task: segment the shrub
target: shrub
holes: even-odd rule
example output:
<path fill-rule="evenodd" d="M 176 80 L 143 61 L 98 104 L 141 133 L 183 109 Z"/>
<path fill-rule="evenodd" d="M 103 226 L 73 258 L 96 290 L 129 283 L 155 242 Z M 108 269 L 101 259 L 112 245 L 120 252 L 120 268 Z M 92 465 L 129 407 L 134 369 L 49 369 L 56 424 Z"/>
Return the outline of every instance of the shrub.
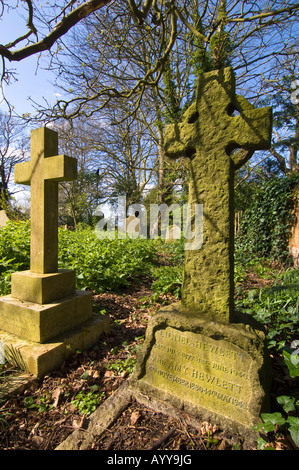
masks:
<path fill-rule="evenodd" d="M 148 273 L 150 264 L 154 261 L 156 250 L 155 245 L 152 240 L 134 239 L 98 239 L 94 231 L 90 229 L 83 229 L 70 232 L 61 230 L 59 233 L 59 267 L 62 268 L 74 269 L 76 271 L 77 287 L 80 289 L 89 289 L 97 292 L 101 292 L 109 290 L 115 290 L 129 285 Z"/>
<path fill-rule="evenodd" d="M 179 298 L 181 294 L 181 290 L 183 271 L 181 266 L 163 266 L 152 271 L 153 272 L 154 280 L 152 284 L 153 294 L 151 297 L 151 301 L 157 301 L 160 295 L 173 294 L 177 298 Z"/>
<path fill-rule="evenodd" d="M 11 280 L 11 273 L 29 269 L 30 265 L 30 226 L 29 222 L 8 222 L 0 231 L 0 294 L 5 295 L 10 293 L 11 285 L 10 278 Z"/>
<path fill-rule="evenodd" d="M 299 271 L 296 269 L 290 269 L 277 276 L 276 280 L 271 287 L 265 287 L 261 289 L 253 289 L 243 293 L 242 297 L 235 302 L 237 309 L 252 315 L 257 320 L 267 326 L 267 334 L 268 346 L 280 349 L 293 340 L 294 337 L 298 337 L 299 331 L 299 316 L 298 312 L 299 308 Z"/>
<path fill-rule="evenodd" d="M 298 175 L 290 177 L 274 178 L 262 184 L 255 194 L 249 207 L 243 215 L 236 241 L 236 259 L 245 256 L 246 259 L 255 257 L 266 258 L 282 262 L 290 262 L 290 255 L 288 247 L 291 230 L 295 220 L 294 207 L 295 198 L 294 193 L 294 187 L 299 181 Z"/>
<path fill-rule="evenodd" d="M 88 289 L 98 292 L 117 289 L 127 286 L 141 277 L 149 273 L 151 263 L 155 261 L 156 251 L 156 240 L 128 239 L 119 240 L 115 239 L 99 240 L 92 229 L 83 228 L 73 232 L 59 229 L 59 268 L 72 269 L 76 271 L 77 288 L 84 290 Z M 30 269 L 30 226 L 28 222 L 8 223 L 0 232 L 0 295 L 10 294 L 10 280 L 12 272 Z"/>

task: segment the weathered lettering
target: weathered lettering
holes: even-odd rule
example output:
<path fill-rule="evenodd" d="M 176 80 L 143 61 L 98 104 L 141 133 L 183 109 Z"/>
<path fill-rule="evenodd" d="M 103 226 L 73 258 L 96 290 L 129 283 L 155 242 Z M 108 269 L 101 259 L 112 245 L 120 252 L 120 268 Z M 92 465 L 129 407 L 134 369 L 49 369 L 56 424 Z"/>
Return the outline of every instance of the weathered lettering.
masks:
<path fill-rule="evenodd" d="M 155 343 L 148 358 L 146 372 L 144 380 L 154 386 L 158 386 L 170 393 L 178 396 L 182 395 L 187 399 L 202 406 L 207 406 L 215 412 L 221 412 L 223 401 L 231 408 L 230 412 L 234 415 L 234 408 L 245 411 L 243 420 L 247 420 L 247 413 L 251 397 L 250 384 L 247 373 L 237 373 L 240 361 L 246 365 L 246 370 L 250 370 L 251 360 L 246 353 L 235 346 L 221 341 L 221 345 L 217 341 L 192 332 L 183 332 L 171 327 L 155 331 Z"/>

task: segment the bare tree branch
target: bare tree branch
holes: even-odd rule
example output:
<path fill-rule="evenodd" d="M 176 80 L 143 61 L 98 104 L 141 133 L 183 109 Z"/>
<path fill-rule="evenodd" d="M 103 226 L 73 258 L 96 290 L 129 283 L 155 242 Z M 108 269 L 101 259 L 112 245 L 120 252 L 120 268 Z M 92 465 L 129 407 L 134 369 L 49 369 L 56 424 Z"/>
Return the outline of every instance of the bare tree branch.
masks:
<path fill-rule="evenodd" d="M 15 51 L 11 51 L 8 46 L 0 45 L 0 55 L 1 55 L 11 61 L 18 61 L 35 54 L 50 49 L 57 40 L 63 36 L 74 26 L 80 21 L 87 16 L 108 4 L 112 0 L 89 0 L 72 11 L 63 18 L 53 29 L 50 33 L 41 40 L 33 44 L 31 44 Z M 30 13 L 28 21 L 31 26 L 32 31 L 32 19 Z M 31 2 L 27 2 L 29 5 Z"/>
<path fill-rule="evenodd" d="M 280 15 L 284 13 L 288 13 L 290 15 L 294 14 L 295 12 L 299 10 L 299 3 L 297 3 L 293 5 L 290 5 L 287 7 L 276 10 L 272 10 L 264 12 L 259 13 L 246 18 L 244 15 L 244 17 L 240 16 L 236 18 L 230 18 L 230 22 L 240 22 L 242 23 L 255 21 L 270 17 L 274 19 L 275 17 Z"/>
<path fill-rule="evenodd" d="M 33 23 L 33 8 L 31 0 L 23 0 L 27 3 L 28 9 L 28 18 L 27 25 L 31 32 L 33 32 L 36 37 L 38 37 L 36 28 L 35 27 Z"/>

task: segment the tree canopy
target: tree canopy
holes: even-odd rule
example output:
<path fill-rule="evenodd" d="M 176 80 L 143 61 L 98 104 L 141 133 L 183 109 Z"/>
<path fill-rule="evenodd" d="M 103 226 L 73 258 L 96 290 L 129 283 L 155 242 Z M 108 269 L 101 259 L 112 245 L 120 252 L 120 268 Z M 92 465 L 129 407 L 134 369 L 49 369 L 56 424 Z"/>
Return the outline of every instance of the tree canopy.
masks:
<path fill-rule="evenodd" d="M 164 153 L 164 128 L 166 123 L 178 120 L 194 98 L 197 80 L 201 73 L 229 65 L 235 70 L 238 92 L 258 105 L 263 100 L 275 107 L 275 130 L 271 155 L 277 161 L 281 172 L 297 169 L 298 129 L 298 104 L 294 103 L 290 110 L 291 91 L 290 87 L 296 78 L 298 59 L 298 21 L 299 3 L 294 1 L 274 0 L 259 2 L 252 0 L 113 0 L 91 0 L 87 1 L 63 0 L 36 1 L 32 0 L 0 1 L 0 20 L 5 21 L 8 15 L 18 12 L 24 23 L 24 33 L 8 43 L 0 45 L 0 53 L 2 60 L 2 81 L 8 82 L 13 71 L 13 63 L 30 56 L 44 54 L 48 59 L 48 65 L 57 75 L 56 85 L 62 93 L 55 106 L 36 104 L 36 116 L 29 116 L 32 123 L 68 121 L 71 130 L 80 119 L 88 119 L 89 132 L 84 134 L 88 146 L 93 145 L 93 172 L 104 169 L 114 181 L 113 187 L 119 191 L 127 188 L 139 198 L 150 177 L 157 175 L 161 200 L 171 193 L 174 183 L 179 179 L 185 184 L 184 173 L 168 163 Z M 98 132 L 89 131 L 96 127 Z"/>

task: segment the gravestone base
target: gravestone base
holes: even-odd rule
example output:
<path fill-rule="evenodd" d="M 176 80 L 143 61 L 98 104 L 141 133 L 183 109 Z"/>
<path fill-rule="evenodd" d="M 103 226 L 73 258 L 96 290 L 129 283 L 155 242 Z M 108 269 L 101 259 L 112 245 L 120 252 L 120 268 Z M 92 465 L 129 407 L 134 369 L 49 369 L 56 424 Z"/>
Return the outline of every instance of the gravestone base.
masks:
<path fill-rule="evenodd" d="M 17 299 L 40 304 L 46 304 L 58 299 L 68 297 L 76 292 L 76 276 L 74 270 L 59 269 L 56 273 L 43 274 L 33 273 L 30 270 L 12 273 L 11 278 L 11 295 Z"/>
<path fill-rule="evenodd" d="M 4 346 L 5 356 L 8 361 L 20 369 L 28 372 L 39 378 L 43 377 L 48 373 L 56 369 L 60 368 L 66 359 L 77 351 L 85 350 L 94 345 L 102 335 L 110 332 L 110 321 L 109 317 L 93 314 L 87 321 L 56 336 L 44 343 L 34 342 L 20 337 L 0 329 L 0 340 Z"/>
<path fill-rule="evenodd" d="M 96 315 L 93 311 L 92 296 L 91 292 L 76 290 L 75 283 L 75 272 L 70 270 L 61 270 L 56 273 L 46 274 L 39 274 L 28 271 L 19 272 L 12 275 L 12 294 L 0 297 L 0 341 L 4 346 L 6 359 L 19 368 L 41 378 L 47 373 L 60 367 L 69 356 L 78 350 L 84 350 L 95 344 L 102 334 L 110 331 L 110 317 Z"/>
<path fill-rule="evenodd" d="M 63 332 L 80 324 L 88 320 L 93 315 L 92 298 L 92 293 L 78 290 L 73 295 L 45 304 L 40 304 L 26 301 L 7 295 L 0 298 L 0 329 L 30 341 L 43 343 Z"/>
<path fill-rule="evenodd" d="M 269 410 L 269 392 L 271 380 L 271 370 L 266 350 L 264 332 L 255 325 L 244 322 L 244 318 L 238 322 L 227 324 L 219 323 L 190 315 L 178 303 L 160 310 L 149 322 L 144 345 L 138 354 L 136 368 L 132 378 L 136 392 L 144 396 L 163 402 L 189 414 L 196 419 L 204 419 L 236 432 L 250 433 L 252 429 L 260 420 L 260 413 Z"/>

